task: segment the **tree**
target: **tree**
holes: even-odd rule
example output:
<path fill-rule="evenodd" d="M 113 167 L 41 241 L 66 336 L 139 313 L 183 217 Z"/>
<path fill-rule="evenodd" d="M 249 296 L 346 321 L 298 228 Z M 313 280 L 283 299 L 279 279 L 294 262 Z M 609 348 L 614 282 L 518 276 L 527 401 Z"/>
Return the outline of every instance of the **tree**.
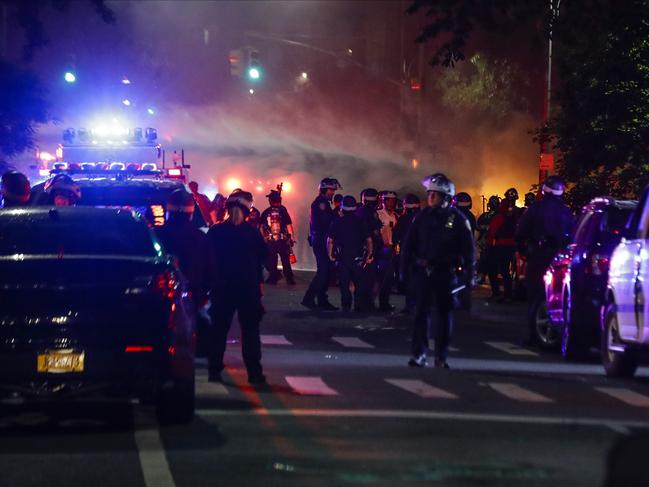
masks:
<path fill-rule="evenodd" d="M 0 155 L 7 157 L 13 156 L 33 146 L 33 139 L 35 132 L 35 125 L 49 121 L 45 91 L 39 80 L 34 74 L 11 63 L 0 62 L 0 124 Z"/>
<path fill-rule="evenodd" d="M 484 54 L 476 53 L 469 59 L 470 69 L 462 71 L 458 69 L 446 70 L 440 74 L 436 84 L 441 93 L 441 100 L 443 105 L 457 113 L 467 114 L 472 120 L 488 119 L 490 123 L 501 123 L 514 111 L 524 111 L 527 107 L 527 100 L 519 92 L 515 86 L 519 83 L 526 83 L 524 77 L 516 66 L 504 59 L 489 60 Z"/>
<path fill-rule="evenodd" d="M 0 157 L 4 158 L 13 156 L 33 146 L 36 126 L 49 121 L 47 95 L 38 77 L 28 69 L 5 61 L 0 60 Z M 45 8 L 51 6 L 64 13 L 74 3 L 70 0 L 52 0 L 48 1 L 30 0 L 0 0 L 0 6 L 13 21 L 14 19 L 24 32 L 26 41 L 23 50 L 23 61 L 28 64 L 37 50 L 45 46 L 49 41 L 46 35 L 42 18 Z M 104 0 L 88 0 L 104 21 L 111 23 L 115 21 L 113 12 L 104 4 Z M 0 173 L 6 170 L 7 163 L 0 160 Z"/>
<path fill-rule="evenodd" d="M 649 180 L 649 22 L 649 0 L 582 0 L 578 2 L 562 2 L 560 14 L 552 24 L 553 42 L 556 49 L 554 58 L 559 74 L 558 87 L 553 94 L 554 108 L 550 122 L 546 127 L 540 127 L 537 134 L 550 140 L 559 152 L 558 171 L 569 181 L 569 198 L 577 206 L 595 195 L 608 194 L 621 197 L 635 197 Z M 551 14 L 548 2 L 527 2 L 522 0 L 415 0 L 408 11 L 412 13 L 423 10 L 433 20 L 421 31 L 419 42 L 434 41 L 440 44 L 430 62 L 451 66 L 465 57 L 469 38 L 477 32 L 491 32 L 495 35 L 508 35 L 517 24 L 540 25 L 537 29 L 529 28 L 529 37 L 534 38 L 541 34 L 549 35 Z"/>

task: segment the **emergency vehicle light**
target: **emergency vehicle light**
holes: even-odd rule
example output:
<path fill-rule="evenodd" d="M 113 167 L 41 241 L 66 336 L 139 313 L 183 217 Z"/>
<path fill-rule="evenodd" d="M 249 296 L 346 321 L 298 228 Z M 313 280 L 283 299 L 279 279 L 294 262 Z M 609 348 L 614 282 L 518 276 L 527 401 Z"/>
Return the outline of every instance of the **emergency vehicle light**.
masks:
<path fill-rule="evenodd" d="M 113 171 L 117 171 L 121 170 L 121 171 L 125 170 L 126 166 L 124 163 L 116 162 L 110 163 L 109 170 Z"/>
<path fill-rule="evenodd" d="M 171 168 L 167 170 L 168 174 L 168 176 L 178 177 L 182 176 L 182 172 L 181 169 L 177 168 Z"/>
<path fill-rule="evenodd" d="M 142 165 L 142 170 L 149 171 L 156 171 L 158 170 L 157 165 L 158 164 L 152 163 L 146 163 Z"/>

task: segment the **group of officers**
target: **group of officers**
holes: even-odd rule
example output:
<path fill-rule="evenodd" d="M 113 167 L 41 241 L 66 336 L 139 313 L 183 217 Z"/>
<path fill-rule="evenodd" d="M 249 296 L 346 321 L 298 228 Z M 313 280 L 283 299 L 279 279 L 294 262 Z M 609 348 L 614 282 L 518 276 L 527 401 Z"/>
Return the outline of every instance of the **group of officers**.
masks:
<path fill-rule="evenodd" d="M 528 332 L 525 343 L 535 344 L 533 307 L 543 293 L 542 276 L 557 251 L 570 241 L 574 216 L 562 200 L 565 184 L 558 176 L 550 176 L 541 187 L 540 198 L 531 193 L 525 195 L 525 208 L 517 208 L 518 193 L 515 188 L 508 189 L 502 201 L 496 195 L 489 199 L 488 210 L 477 220 L 471 212 L 472 200 L 466 192 L 457 193 L 453 183 L 445 174 L 437 173 L 422 180 L 427 192 L 427 206 L 421 210 L 417 195 L 405 195 L 402 213 L 397 213 L 397 193 L 369 188 L 362 191 L 360 205 L 352 195 L 341 196 L 334 194 L 342 187 L 335 178 L 326 178 L 321 181 L 318 195 L 311 205 L 309 242 L 315 255 L 317 270 L 301 302 L 309 309 L 338 310 L 327 298 L 332 262 L 337 272 L 343 311 L 371 311 L 376 309 L 375 300 L 378 295 L 378 310 L 393 311 L 389 298 L 396 279 L 400 282 L 406 294 L 405 314 L 414 311 L 410 366 L 421 367 L 427 365 L 429 326 L 434 322 L 434 363 L 436 367 L 448 368 L 447 356 L 453 322 L 453 311 L 468 304 L 470 288 L 474 285 L 476 270 L 488 278 L 492 289 L 492 298 L 506 303 L 512 300 L 512 275 L 515 264 L 513 255 L 518 251 L 527 264 L 526 279 L 528 302 Z M 480 251 L 480 262 L 476 269 L 476 246 Z M 500 293 L 501 275 L 505 296 Z M 354 295 L 349 289 L 353 283 Z"/>
<path fill-rule="evenodd" d="M 448 368 L 447 357 L 453 322 L 453 313 L 474 283 L 476 268 L 474 231 L 484 224 L 485 214 L 475 222 L 466 193 L 456 194 L 455 184 L 444 174 L 436 173 L 421 181 L 427 192 L 427 206 L 421 210 L 419 198 L 411 194 L 404 197 L 402 214 L 397 214 L 397 193 L 369 188 L 362 191 L 360 206 L 351 194 L 338 199 L 340 205 L 334 205 L 334 194 L 342 187 L 335 178 L 325 178 L 320 182 L 318 195 L 311 205 L 309 242 L 316 258 L 317 271 L 302 300 L 302 305 L 313 309 L 336 310 L 327 297 L 332 265 L 336 267 L 343 310 L 367 311 L 374 309 L 377 294 L 380 310 L 392 310 L 389 300 L 396 274 L 406 288 L 406 311 L 414 309 L 410 367 L 427 366 L 429 327 L 434 321 L 434 367 Z M 180 268 L 187 278 L 197 312 L 211 299 L 208 355 L 209 381 L 220 381 L 227 338 L 234 315 L 238 314 L 241 331 L 242 353 L 250 384 L 266 384 L 261 363 L 260 324 L 264 311 L 262 300 L 263 265 L 269 268 L 268 282 L 277 282 L 277 254 L 281 257 L 285 278 L 290 285 L 295 283 L 290 265 L 290 252 L 294 239 L 291 219 L 281 200 L 281 187 L 267 195 L 271 206 L 257 217 L 254 213 L 252 193 L 238 189 L 225 199 L 223 220 L 211 225 L 206 235 L 191 223 L 196 205 L 198 187 L 192 184 L 192 193 L 178 188 L 169 198 L 165 225 L 156 229 L 158 237 L 170 254 L 177 256 Z M 528 210 L 517 216 L 514 228 L 514 245 L 526 247 L 528 296 L 531 305 L 542 291 L 542 275 L 558 249 L 567 244 L 572 231 L 573 215 L 561 199 L 565 185 L 558 176 L 550 176 L 542 187 L 542 199 L 530 203 Z M 21 173 L 9 172 L 1 177 L 4 207 L 27 205 L 29 200 L 29 181 Z M 78 185 L 66 174 L 52 179 L 46 189 L 55 205 L 74 205 L 80 196 Z M 506 219 L 515 211 L 511 193 L 500 206 L 502 218 L 491 215 L 486 237 L 492 247 L 504 238 L 500 228 L 511 225 Z M 495 201 L 491 200 L 489 211 L 494 212 Z"/>

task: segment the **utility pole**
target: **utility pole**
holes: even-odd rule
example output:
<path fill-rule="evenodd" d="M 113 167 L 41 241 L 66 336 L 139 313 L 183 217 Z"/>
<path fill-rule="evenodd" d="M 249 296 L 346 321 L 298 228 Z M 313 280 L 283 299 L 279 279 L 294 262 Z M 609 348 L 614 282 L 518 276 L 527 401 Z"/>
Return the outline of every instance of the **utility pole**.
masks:
<path fill-rule="evenodd" d="M 553 45 L 553 30 L 555 21 L 558 19 L 561 0 L 556 0 L 556 7 L 555 0 L 550 0 L 550 19 L 548 39 L 548 51 L 545 94 L 544 98 L 543 121 L 543 128 L 547 127 L 551 114 L 552 67 Z M 547 146 L 548 145 L 544 138 L 546 133 L 543 133 L 540 143 L 539 170 L 539 187 L 544 181 L 550 172 L 554 171 L 554 157 Z"/>

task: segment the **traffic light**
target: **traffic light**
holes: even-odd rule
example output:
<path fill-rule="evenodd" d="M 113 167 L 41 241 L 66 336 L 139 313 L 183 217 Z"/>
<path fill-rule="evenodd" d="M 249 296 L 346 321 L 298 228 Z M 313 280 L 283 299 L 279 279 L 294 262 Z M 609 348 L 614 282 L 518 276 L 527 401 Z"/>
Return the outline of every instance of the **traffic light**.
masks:
<path fill-rule="evenodd" d="M 255 50 L 250 50 L 248 54 L 247 77 L 252 81 L 257 81 L 261 79 L 262 75 L 262 71 L 261 66 L 259 62 L 259 53 Z"/>

